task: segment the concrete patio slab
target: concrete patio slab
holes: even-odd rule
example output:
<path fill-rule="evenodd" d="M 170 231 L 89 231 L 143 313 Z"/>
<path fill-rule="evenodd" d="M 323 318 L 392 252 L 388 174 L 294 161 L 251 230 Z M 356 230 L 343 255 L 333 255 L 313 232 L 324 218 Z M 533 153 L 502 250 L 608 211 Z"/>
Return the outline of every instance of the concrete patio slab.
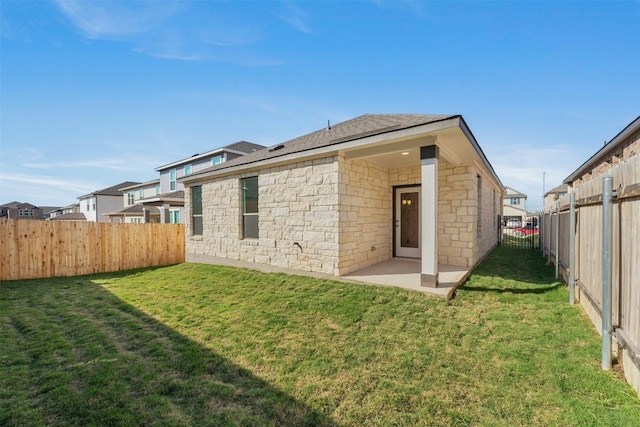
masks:
<path fill-rule="evenodd" d="M 336 276 L 320 273 L 309 272 L 262 264 L 231 260 L 223 258 L 186 253 L 186 262 L 203 263 L 230 266 L 255 270 L 265 272 L 293 274 L 331 280 L 382 286 L 392 286 L 412 290 L 447 299 L 451 299 L 459 286 L 463 284 L 471 272 L 471 268 L 446 265 L 439 265 L 439 284 L 437 288 L 424 287 L 420 285 L 421 260 L 402 258 L 395 258 L 343 276 Z"/>
<path fill-rule="evenodd" d="M 467 278 L 471 272 L 471 268 L 446 265 L 438 265 L 439 275 L 439 283 L 437 288 L 425 287 L 421 286 L 421 261 L 414 259 L 395 258 L 388 261 L 380 263 L 364 269 L 343 276 L 343 278 L 365 283 L 375 284 L 385 286 L 393 286 L 417 291 L 447 299 L 451 299 L 454 295 L 455 291 Z"/>

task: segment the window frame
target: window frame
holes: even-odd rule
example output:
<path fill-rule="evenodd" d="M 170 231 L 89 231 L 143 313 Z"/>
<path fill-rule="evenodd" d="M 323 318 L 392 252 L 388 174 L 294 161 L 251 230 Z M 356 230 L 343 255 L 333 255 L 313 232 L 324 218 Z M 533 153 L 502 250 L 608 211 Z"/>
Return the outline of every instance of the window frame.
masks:
<path fill-rule="evenodd" d="M 202 186 L 200 185 L 198 186 L 193 186 L 190 188 L 191 198 L 191 236 L 203 236 L 203 218 L 202 195 Z"/>
<path fill-rule="evenodd" d="M 180 209 L 170 209 L 169 212 L 169 223 L 174 224 L 179 224 L 180 222 Z"/>
<path fill-rule="evenodd" d="M 170 170 L 169 175 L 170 187 L 170 191 L 176 191 L 177 187 L 177 170 L 174 168 Z"/>
<path fill-rule="evenodd" d="M 242 239 L 259 239 L 259 185 L 258 176 L 244 177 L 240 180 L 241 200 L 242 232 Z M 255 185 L 251 185 L 251 189 L 255 188 L 255 195 L 251 195 L 256 201 L 247 202 L 247 193 L 250 189 L 246 184 L 250 182 L 255 182 Z M 249 220 L 250 217 L 255 217 L 255 221 L 254 219 Z M 253 232 L 255 227 L 255 234 Z"/>

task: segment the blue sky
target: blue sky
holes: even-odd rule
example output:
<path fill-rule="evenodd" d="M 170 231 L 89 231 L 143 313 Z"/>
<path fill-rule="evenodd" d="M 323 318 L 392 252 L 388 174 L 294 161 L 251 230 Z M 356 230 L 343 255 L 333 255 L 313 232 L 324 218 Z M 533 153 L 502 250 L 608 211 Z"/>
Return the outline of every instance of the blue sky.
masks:
<path fill-rule="evenodd" d="M 1 1 L 0 6 L 1 40 L 0 89 L 0 204 L 16 200 L 41 205 L 73 204 L 78 196 L 128 180 L 145 181 L 157 178 L 156 167 L 241 140 L 270 145 L 322 128 L 329 119 L 334 124 L 367 113 L 462 114 L 504 184 L 529 195 L 528 208 L 541 208 L 544 171 L 547 190 L 559 183 L 640 114 L 640 1 L 535 1 L 440 1 L 436 2 L 398 1 L 192 1 Z"/>

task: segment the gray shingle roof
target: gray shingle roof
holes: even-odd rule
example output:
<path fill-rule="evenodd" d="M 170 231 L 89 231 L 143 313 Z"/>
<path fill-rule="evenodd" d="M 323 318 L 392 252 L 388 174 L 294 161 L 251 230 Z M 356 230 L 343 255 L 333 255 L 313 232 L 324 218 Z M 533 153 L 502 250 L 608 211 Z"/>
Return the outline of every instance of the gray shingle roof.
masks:
<path fill-rule="evenodd" d="M 75 220 L 86 221 L 86 216 L 82 213 L 67 213 L 51 218 L 49 219 L 58 221 L 63 220 Z"/>
<path fill-rule="evenodd" d="M 246 155 L 200 171 L 191 175 L 195 176 L 215 170 L 219 170 L 241 165 L 253 163 L 268 159 L 333 145 L 357 139 L 441 121 L 460 116 L 454 115 L 431 115 L 409 114 L 366 114 L 287 141 Z"/>
<path fill-rule="evenodd" d="M 256 151 L 266 148 L 265 146 L 258 144 L 253 143 L 246 141 L 240 141 L 235 143 L 224 146 L 223 148 L 226 149 L 238 151 L 246 153 L 250 153 Z"/>
<path fill-rule="evenodd" d="M 121 196 L 122 194 L 121 188 L 124 188 L 140 184 L 140 182 L 126 181 L 115 185 L 99 190 L 93 192 L 82 196 L 78 197 L 78 199 L 84 198 L 90 196 L 98 195 Z"/>
<path fill-rule="evenodd" d="M 109 213 L 109 215 L 126 214 L 136 214 L 143 215 L 143 205 L 135 204 L 137 205 L 132 205 L 120 210 L 115 212 Z M 152 206 L 150 206 L 145 209 L 149 210 L 150 214 L 157 215 L 160 213 L 159 208 Z"/>

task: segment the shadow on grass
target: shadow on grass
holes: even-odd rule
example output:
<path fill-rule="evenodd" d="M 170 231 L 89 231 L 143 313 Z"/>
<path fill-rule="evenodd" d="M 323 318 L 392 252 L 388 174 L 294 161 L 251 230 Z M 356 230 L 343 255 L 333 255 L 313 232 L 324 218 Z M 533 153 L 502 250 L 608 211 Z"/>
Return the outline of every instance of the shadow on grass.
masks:
<path fill-rule="evenodd" d="M 559 279 L 555 279 L 555 271 L 553 267 L 546 265 L 546 260 L 538 250 L 531 250 L 502 246 L 495 248 L 492 252 L 480 265 L 475 268 L 469 278 L 459 289 L 470 291 L 521 294 L 542 294 L 556 290 L 564 285 Z"/>
<path fill-rule="evenodd" d="M 168 327 L 115 296 L 93 281 L 97 276 L 4 282 L 0 290 L 0 314 L 2 358 L 0 364 L 5 372 L 0 380 L 0 406 L 4 409 L 0 415 L 0 425 L 216 425 L 319 425 L 332 426 L 336 424 L 326 415 L 316 411 L 222 356 Z"/>

